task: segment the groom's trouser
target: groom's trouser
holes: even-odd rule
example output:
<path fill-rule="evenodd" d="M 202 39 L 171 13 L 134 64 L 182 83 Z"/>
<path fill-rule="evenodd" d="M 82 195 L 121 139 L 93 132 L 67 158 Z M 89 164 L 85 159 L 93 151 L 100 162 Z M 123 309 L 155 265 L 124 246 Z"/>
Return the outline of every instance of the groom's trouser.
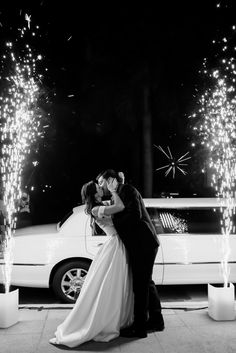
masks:
<path fill-rule="evenodd" d="M 146 324 L 148 317 L 155 319 L 161 316 L 161 306 L 160 301 L 155 284 L 152 279 L 152 275 L 153 267 L 157 252 L 158 247 L 155 248 L 146 250 L 147 249 L 132 249 L 132 251 L 129 255 L 130 265 L 132 270 L 133 280 L 134 302 L 134 324 L 137 329 L 146 329 Z"/>

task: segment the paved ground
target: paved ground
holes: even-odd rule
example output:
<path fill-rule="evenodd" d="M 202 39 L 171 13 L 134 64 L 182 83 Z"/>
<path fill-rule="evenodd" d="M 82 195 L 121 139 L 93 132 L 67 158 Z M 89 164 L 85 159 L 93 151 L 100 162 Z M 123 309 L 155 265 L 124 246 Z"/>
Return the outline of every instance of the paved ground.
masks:
<path fill-rule="evenodd" d="M 18 323 L 11 327 L 6 329 L 0 329 L 0 353 L 47 353 L 56 352 L 60 353 L 69 351 L 74 352 L 92 352 L 147 353 L 231 353 L 236 352 L 236 321 L 215 321 L 208 316 L 207 302 L 192 301 L 191 303 L 182 302 L 170 302 L 162 303 L 166 329 L 162 332 L 150 333 L 146 339 L 136 339 L 118 338 L 108 343 L 104 343 L 88 342 L 76 348 L 71 349 L 63 346 L 54 346 L 48 343 L 49 338 L 53 337 L 53 334 L 58 324 L 62 322 L 70 310 L 70 306 L 66 305 L 21 305 L 19 308 L 19 319 Z"/>

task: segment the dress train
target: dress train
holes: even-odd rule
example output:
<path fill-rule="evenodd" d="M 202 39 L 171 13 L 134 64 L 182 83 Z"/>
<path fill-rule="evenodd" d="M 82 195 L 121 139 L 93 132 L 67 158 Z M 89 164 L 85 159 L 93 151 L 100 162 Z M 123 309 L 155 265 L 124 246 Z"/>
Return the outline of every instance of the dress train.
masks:
<path fill-rule="evenodd" d="M 66 318 L 64 322 L 58 326 L 54 337 L 49 341 L 54 344 L 62 344 L 71 347 L 75 347 L 89 340 L 107 342 L 119 336 L 120 329 L 130 325 L 133 320 L 133 300 L 132 279 L 127 260 L 126 251 L 124 246 L 117 234 L 110 237 L 101 247 L 91 265 L 80 293 L 74 307 Z"/>

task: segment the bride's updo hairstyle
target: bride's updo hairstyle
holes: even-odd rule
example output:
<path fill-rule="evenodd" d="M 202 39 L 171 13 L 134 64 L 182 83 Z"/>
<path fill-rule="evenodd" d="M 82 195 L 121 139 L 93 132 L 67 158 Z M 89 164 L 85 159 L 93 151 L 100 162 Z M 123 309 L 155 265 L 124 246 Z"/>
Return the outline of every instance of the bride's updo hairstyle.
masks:
<path fill-rule="evenodd" d="M 92 215 L 91 212 L 92 208 L 97 204 L 95 199 L 95 195 L 97 192 L 96 183 L 93 181 L 89 181 L 89 182 L 83 185 L 81 189 L 81 195 L 82 201 L 85 205 L 85 213 L 91 215 Z"/>

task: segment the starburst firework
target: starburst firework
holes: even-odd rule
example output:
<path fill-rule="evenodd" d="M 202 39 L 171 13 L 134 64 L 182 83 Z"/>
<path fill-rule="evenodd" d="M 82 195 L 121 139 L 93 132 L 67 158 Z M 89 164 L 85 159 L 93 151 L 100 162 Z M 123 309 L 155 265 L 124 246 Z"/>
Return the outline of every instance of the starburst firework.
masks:
<path fill-rule="evenodd" d="M 178 158 L 173 157 L 173 156 L 169 147 L 167 147 L 167 152 L 165 152 L 163 148 L 160 146 L 153 145 L 162 152 L 168 160 L 168 164 L 156 169 L 156 171 L 166 169 L 165 172 L 165 176 L 167 176 L 172 170 L 172 175 L 175 179 L 176 171 L 180 171 L 183 175 L 186 175 L 188 173 L 182 168 L 185 166 L 187 166 L 187 163 L 183 163 L 191 158 L 189 155 L 188 157 L 186 156 L 190 153 L 189 152 L 185 153 L 185 154 Z"/>

